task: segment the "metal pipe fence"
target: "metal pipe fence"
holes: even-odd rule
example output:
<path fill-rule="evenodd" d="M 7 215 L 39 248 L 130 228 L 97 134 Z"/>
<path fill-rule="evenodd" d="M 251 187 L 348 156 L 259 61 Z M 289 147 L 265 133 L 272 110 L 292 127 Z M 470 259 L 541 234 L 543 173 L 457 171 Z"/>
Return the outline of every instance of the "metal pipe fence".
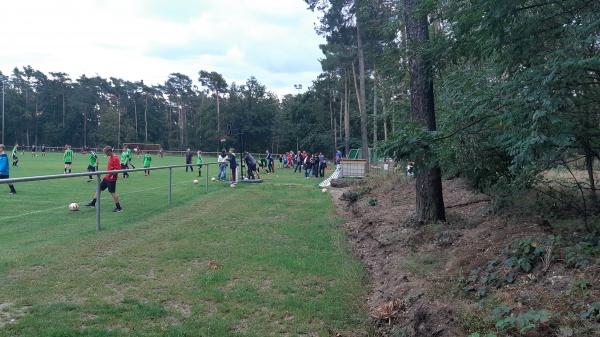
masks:
<path fill-rule="evenodd" d="M 137 172 L 145 171 L 168 170 L 168 181 L 167 200 L 169 208 L 172 204 L 172 172 L 174 168 L 197 167 L 199 164 L 186 164 L 184 165 L 176 165 L 162 166 L 143 168 L 102 171 L 76 173 L 38 176 L 25 177 L 4 179 L 0 179 L 0 185 L 5 184 L 17 184 L 21 183 L 52 180 L 96 176 L 96 191 L 97 199 L 95 207 L 96 211 L 96 232 L 101 230 L 100 214 L 101 210 L 100 186 L 102 181 L 101 176 L 108 174 L 115 174 Z M 212 165 L 219 165 L 219 163 L 202 163 L 203 168 L 206 168 L 205 181 L 205 191 L 208 192 L 209 178 L 209 167 Z"/>

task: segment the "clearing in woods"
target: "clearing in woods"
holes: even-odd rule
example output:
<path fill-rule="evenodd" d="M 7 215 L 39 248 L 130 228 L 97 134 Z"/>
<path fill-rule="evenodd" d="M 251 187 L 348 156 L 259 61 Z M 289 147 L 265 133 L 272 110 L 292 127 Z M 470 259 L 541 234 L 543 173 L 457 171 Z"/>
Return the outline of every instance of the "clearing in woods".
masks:
<path fill-rule="evenodd" d="M 96 186 L 82 178 L 18 184 L 16 196 L 9 196 L 5 185 L 0 200 L 0 336 L 323 336 L 352 331 L 360 333 L 366 331 L 364 299 L 367 292 L 365 274 L 360 264 L 351 254 L 329 196 L 315 187 L 317 180 L 306 180 L 288 170 L 278 170 L 277 175 L 265 176 L 264 184 L 240 185 L 234 190 L 224 184 L 210 183 L 209 193 L 205 193 L 203 184 L 192 185 L 195 174 L 180 169 L 174 172 L 173 208 L 166 206 L 167 171 L 156 171 L 148 178 L 137 172 L 125 181 L 120 176 L 118 188 L 125 211 L 120 214 L 111 214 L 112 204 L 108 195 L 103 193 L 103 231 L 97 235 L 94 230 L 94 209 L 84 209 L 78 212 L 68 212 L 68 202 L 86 202 Z M 11 176 L 21 176 L 62 173 L 62 157 L 58 154 L 33 158 L 27 153 L 22 156 L 21 167 L 13 170 Z M 178 164 L 184 160 L 180 157 L 155 157 L 153 165 Z M 86 158 L 80 154 L 75 160 L 74 172 L 83 171 L 87 164 Z M 105 156 L 101 156 L 100 168 L 105 165 Z"/>

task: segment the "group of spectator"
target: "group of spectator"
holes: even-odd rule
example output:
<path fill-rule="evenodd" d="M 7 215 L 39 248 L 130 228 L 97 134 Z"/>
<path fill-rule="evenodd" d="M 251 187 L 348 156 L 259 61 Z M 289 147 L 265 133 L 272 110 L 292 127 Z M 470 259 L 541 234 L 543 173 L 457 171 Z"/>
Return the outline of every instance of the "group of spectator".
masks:
<path fill-rule="evenodd" d="M 307 179 L 311 177 L 319 178 L 319 177 L 323 178 L 325 175 L 325 171 L 327 167 L 327 159 L 321 152 L 311 154 L 304 150 L 297 153 L 290 151 L 280 156 L 280 162 L 283 168 L 294 168 L 294 173 L 299 172 L 304 172 L 305 178 Z"/>

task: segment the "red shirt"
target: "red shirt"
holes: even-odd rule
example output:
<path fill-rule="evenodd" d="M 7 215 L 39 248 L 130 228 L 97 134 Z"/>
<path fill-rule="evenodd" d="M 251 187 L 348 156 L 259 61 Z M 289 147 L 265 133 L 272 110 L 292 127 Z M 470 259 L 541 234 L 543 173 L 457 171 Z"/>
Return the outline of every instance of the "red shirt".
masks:
<path fill-rule="evenodd" d="M 108 171 L 115 170 L 120 170 L 121 168 L 120 161 L 118 156 L 114 154 L 113 154 L 109 157 L 108 161 L 107 168 Z M 109 182 L 113 182 L 117 181 L 118 175 L 119 174 L 107 174 L 103 179 Z"/>

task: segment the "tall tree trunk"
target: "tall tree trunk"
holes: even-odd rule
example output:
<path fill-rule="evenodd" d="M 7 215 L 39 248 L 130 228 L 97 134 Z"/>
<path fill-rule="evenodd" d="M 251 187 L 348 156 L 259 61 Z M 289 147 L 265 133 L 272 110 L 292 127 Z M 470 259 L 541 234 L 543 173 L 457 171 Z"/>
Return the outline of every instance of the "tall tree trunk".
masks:
<path fill-rule="evenodd" d="M 64 90 L 63 88 L 62 97 L 62 124 L 63 130 L 65 127 L 65 118 L 66 114 L 65 101 L 65 95 Z"/>
<path fill-rule="evenodd" d="M 217 133 L 220 137 L 220 97 L 218 89 L 216 92 L 216 100 L 217 118 Z"/>
<path fill-rule="evenodd" d="M 121 148 L 120 144 L 121 138 L 121 108 L 120 105 L 117 109 L 118 115 L 118 126 L 117 143 L 117 148 L 119 149 Z"/>
<path fill-rule="evenodd" d="M 339 134 L 338 138 L 341 143 L 343 138 L 343 136 L 342 138 L 343 123 L 343 116 L 344 100 L 342 97 L 341 92 L 340 94 L 340 99 L 339 118 Z"/>
<path fill-rule="evenodd" d="M 134 109 L 135 127 L 135 140 L 137 143 L 138 139 L 139 132 L 138 125 L 137 106 L 136 98 L 134 95 Z"/>
<path fill-rule="evenodd" d="M 83 146 L 86 147 L 87 145 L 87 117 L 86 110 L 84 110 L 83 113 L 83 127 L 84 125 L 83 132 Z"/>
<path fill-rule="evenodd" d="M 346 76 L 344 85 L 345 89 L 344 106 L 345 104 L 344 119 L 344 136 L 345 156 L 347 157 L 349 153 L 350 149 L 349 150 L 350 144 L 350 123 L 349 100 L 349 95 L 348 80 L 348 76 Z"/>
<path fill-rule="evenodd" d="M 374 84 L 373 89 L 373 147 L 375 147 L 378 141 L 378 134 L 377 136 L 378 131 L 378 127 L 377 106 L 377 95 L 376 84 Z"/>
<path fill-rule="evenodd" d="M 588 174 L 589 181 L 590 187 L 590 198 L 594 207 L 598 206 L 597 198 L 597 194 L 593 169 L 594 159 L 594 153 L 589 143 L 584 145 L 585 157 L 586 167 Z"/>
<path fill-rule="evenodd" d="M 409 67 L 411 90 L 411 116 L 414 121 L 430 131 L 436 131 L 432 69 L 432 65 L 430 60 L 422 50 L 424 45 L 429 42 L 427 14 L 419 10 L 417 0 L 403 0 L 405 11 L 404 15 L 409 46 Z M 439 166 L 429 167 L 426 158 L 416 158 L 416 193 L 417 219 L 422 222 L 437 221 L 445 221 L 445 211 L 442 191 L 441 172 Z"/>
<path fill-rule="evenodd" d="M 148 125 L 147 112 L 148 102 L 147 93 L 145 96 L 145 106 L 144 110 L 145 132 L 145 143 L 149 142 L 148 141 Z"/>
<path fill-rule="evenodd" d="M 361 132 L 362 154 L 363 158 L 369 161 L 370 157 L 368 139 L 368 130 L 367 126 L 368 122 L 366 107 L 366 99 L 365 76 L 365 60 L 361 34 L 360 21 L 357 17 L 356 23 L 358 64 L 359 70 L 359 87 L 360 99 L 359 99 Z M 368 164 L 365 169 L 368 173 L 369 166 Z"/>
<path fill-rule="evenodd" d="M 382 101 L 382 110 L 383 122 L 384 140 L 387 141 L 388 139 L 388 119 L 386 105 L 385 97 L 383 94 L 381 99 Z"/>
<path fill-rule="evenodd" d="M 330 127 L 332 132 L 334 148 L 336 148 L 337 138 L 336 140 L 335 121 L 333 103 L 334 99 L 333 92 L 330 91 L 329 96 L 329 100 L 330 120 Z"/>
<path fill-rule="evenodd" d="M 35 121 L 34 136 L 34 145 L 37 145 L 38 141 L 38 103 L 37 98 L 36 96 L 35 102 L 34 121 Z"/>
<path fill-rule="evenodd" d="M 333 112 L 333 126 L 334 144 L 334 154 L 336 150 L 337 152 L 338 146 L 337 127 L 337 122 L 338 124 L 337 118 L 335 114 L 335 112 Z M 335 102 L 335 96 L 334 98 L 334 104 Z"/>

